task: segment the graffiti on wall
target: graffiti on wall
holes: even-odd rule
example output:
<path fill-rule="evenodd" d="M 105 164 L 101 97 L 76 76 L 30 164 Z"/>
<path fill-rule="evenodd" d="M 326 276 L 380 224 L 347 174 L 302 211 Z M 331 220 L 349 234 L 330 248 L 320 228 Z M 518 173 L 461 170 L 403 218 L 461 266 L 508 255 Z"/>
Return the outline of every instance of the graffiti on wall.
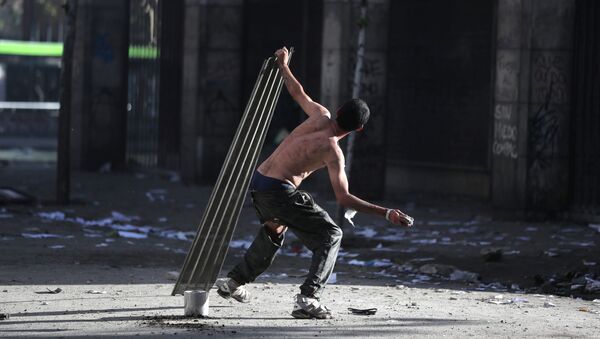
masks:
<path fill-rule="evenodd" d="M 537 109 L 533 111 L 529 119 L 529 139 L 530 167 L 543 170 L 552 166 L 556 151 L 559 123 L 559 117 L 556 104 L 565 104 L 568 100 L 567 93 L 567 88 L 566 63 L 565 59 L 559 55 L 540 54 L 534 61 L 534 71 L 533 75 L 534 87 L 534 97 L 536 102 L 540 103 Z"/>
<path fill-rule="evenodd" d="M 513 112 L 513 106 L 508 105 L 496 104 L 494 112 L 494 130 L 493 153 L 495 155 L 503 156 L 514 159 L 518 157 L 517 143 L 518 137 L 515 112 Z"/>
<path fill-rule="evenodd" d="M 234 53 L 212 53 L 208 57 L 208 63 L 206 79 L 206 107 L 203 132 L 204 136 L 227 137 L 235 130 L 236 120 L 239 115 L 239 102 L 238 98 L 239 88 L 238 81 L 240 74 L 240 67 L 239 62 Z"/>
<path fill-rule="evenodd" d="M 540 205 L 548 205 L 544 200 L 551 196 L 550 191 L 556 187 L 556 178 L 551 174 L 556 164 L 556 155 L 558 146 L 559 126 L 559 112 L 558 105 L 568 103 L 567 64 L 566 58 L 558 54 L 540 54 L 534 59 L 533 70 L 533 100 L 538 103 L 538 107 L 531 111 L 529 118 L 528 148 L 529 158 L 528 164 L 529 174 L 530 199 L 533 206 Z"/>

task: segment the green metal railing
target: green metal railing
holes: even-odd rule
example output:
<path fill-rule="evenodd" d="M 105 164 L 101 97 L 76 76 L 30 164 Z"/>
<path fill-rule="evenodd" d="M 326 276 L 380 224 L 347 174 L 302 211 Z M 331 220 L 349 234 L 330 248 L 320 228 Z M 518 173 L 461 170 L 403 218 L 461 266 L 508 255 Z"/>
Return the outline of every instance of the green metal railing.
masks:
<path fill-rule="evenodd" d="M 0 40 L 0 55 L 28 56 L 47 57 L 61 57 L 63 52 L 63 44 L 59 42 L 45 42 L 29 41 L 7 40 Z M 153 46 L 131 45 L 129 48 L 129 57 L 137 59 L 153 59 L 158 57 L 158 49 Z"/>

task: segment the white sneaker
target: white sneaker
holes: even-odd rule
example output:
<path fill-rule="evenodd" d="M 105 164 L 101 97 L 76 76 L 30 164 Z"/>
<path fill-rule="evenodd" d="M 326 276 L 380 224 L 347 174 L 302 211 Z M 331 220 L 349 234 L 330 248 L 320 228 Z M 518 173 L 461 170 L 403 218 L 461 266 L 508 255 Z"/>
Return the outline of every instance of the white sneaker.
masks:
<path fill-rule="evenodd" d="M 249 292 L 245 288 L 243 285 L 241 285 L 234 280 L 230 278 L 226 278 L 224 279 L 220 279 L 214 284 L 218 287 L 217 292 L 220 296 L 226 299 L 232 298 L 239 302 L 243 303 L 247 303 L 251 301 L 251 297 Z"/>
<path fill-rule="evenodd" d="M 332 318 L 331 310 L 330 310 L 325 306 L 321 304 L 318 299 L 305 296 L 299 293 L 296 297 L 296 301 L 293 310 L 291 314 L 294 318 L 303 319 L 310 319 L 314 318 L 319 319 L 328 319 Z"/>

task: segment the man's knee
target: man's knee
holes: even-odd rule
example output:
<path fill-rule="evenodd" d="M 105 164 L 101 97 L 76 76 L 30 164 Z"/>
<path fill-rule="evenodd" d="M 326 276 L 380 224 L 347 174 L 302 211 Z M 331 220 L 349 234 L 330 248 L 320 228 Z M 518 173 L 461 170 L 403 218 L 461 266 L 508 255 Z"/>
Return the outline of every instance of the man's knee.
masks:
<path fill-rule="evenodd" d="M 284 234 L 287 229 L 287 226 L 281 224 L 276 221 L 268 221 L 264 223 L 265 230 L 269 236 L 273 241 L 275 241 L 281 238 L 282 234 Z"/>
<path fill-rule="evenodd" d="M 343 236 L 343 232 L 340 227 L 336 225 L 336 226 L 331 229 L 330 233 L 330 237 L 333 243 L 340 243 Z"/>

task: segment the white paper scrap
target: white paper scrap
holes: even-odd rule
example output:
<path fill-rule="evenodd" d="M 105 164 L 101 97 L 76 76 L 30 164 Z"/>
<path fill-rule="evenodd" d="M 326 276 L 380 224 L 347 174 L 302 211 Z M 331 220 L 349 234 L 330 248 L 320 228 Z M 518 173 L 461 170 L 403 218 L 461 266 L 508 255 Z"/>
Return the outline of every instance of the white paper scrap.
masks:
<path fill-rule="evenodd" d="M 352 209 L 347 209 L 344 215 L 344 216 L 353 227 L 355 227 L 355 225 L 352 219 L 356 215 L 357 211 Z"/>

